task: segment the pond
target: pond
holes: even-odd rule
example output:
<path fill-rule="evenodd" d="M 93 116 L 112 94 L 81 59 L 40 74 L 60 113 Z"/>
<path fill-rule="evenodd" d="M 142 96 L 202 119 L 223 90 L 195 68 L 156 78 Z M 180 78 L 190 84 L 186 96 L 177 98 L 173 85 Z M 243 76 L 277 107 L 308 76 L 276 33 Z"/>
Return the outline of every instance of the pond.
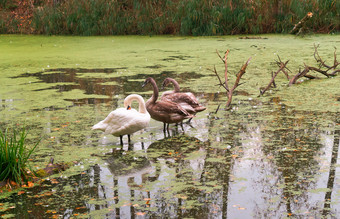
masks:
<path fill-rule="evenodd" d="M 42 138 L 41 142 L 32 157 L 31 166 L 35 169 L 44 168 L 53 157 L 56 163 L 69 162 L 75 164 L 65 171 L 44 179 L 31 188 L 0 195 L 0 215 L 4 218 L 230 218 L 340 218 L 340 167 L 339 163 L 340 125 L 340 75 L 330 78 L 314 73 L 320 79 L 304 80 L 290 88 L 283 73 L 276 78 L 276 86 L 259 97 L 260 89 L 268 85 L 272 73 L 278 70 L 275 60 L 279 57 L 284 61 L 289 60 L 290 75 L 295 75 L 305 64 L 317 66 L 313 56 L 314 44 L 319 45 L 318 51 L 321 57 L 329 63 L 333 62 L 334 47 L 340 45 L 340 35 L 316 35 L 301 37 L 285 35 L 264 35 L 251 39 L 234 36 L 208 37 L 134 36 L 79 37 L 0 35 L 0 127 L 25 127 L 29 128 L 28 143 L 33 143 Z M 129 144 L 125 135 L 122 147 L 118 137 L 91 130 L 92 126 L 107 116 L 110 111 L 123 106 L 124 97 L 132 93 L 141 94 L 146 101 L 152 94 L 151 88 L 141 86 L 146 77 L 154 77 L 159 87 L 166 76 L 178 80 L 182 90 L 192 92 L 207 109 L 197 114 L 190 124 L 184 124 L 184 130 L 171 124 L 169 133 L 163 133 L 163 124 L 154 120 L 150 121 L 149 127 L 133 134 Z M 217 85 L 219 81 L 211 70 L 215 67 L 223 78 L 224 65 L 216 53 L 216 49 L 222 54 L 229 48 L 228 64 L 231 84 L 235 79 L 235 75 L 249 57 L 253 57 L 233 97 L 232 109 L 227 111 L 224 107 L 227 99 L 225 90 Z"/>

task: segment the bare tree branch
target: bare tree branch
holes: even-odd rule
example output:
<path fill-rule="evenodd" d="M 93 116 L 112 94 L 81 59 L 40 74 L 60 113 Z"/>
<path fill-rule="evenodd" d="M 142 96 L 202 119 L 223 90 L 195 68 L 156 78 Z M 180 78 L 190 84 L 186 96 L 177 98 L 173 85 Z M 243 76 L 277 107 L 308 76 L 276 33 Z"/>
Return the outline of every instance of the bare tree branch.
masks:
<path fill-rule="evenodd" d="M 233 91 L 239 86 L 244 83 L 240 83 L 241 78 L 245 72 L 248 65 L 249 65 L 251 58 L 251 56 L 247 61 L 242 67 L 239 72 L 236 76 L 236 79 L 234 85 L 231 89 L 229 88 L 228 71 L 228 64 L 227 60 L 229 52 L 229 50 L 227 50 L 224 56 L 224 58 L 223 59 L 217 50 L 216 51 L 216 52 L 219 57 L 224 63 L 225 70 L 224 73 L 225 82 L 223 83 L 219 75 L 218 75 L 215 65 L 213 71 L 218 79 L 219 81 L 219 85 L 225 88 L 227 92 L 228 102 L 227 100 L 226 108 L 229 109 L 230 109 L 230 105 L 232 100 Z"/>
<path fill-rule="evenodd" d="M 222 81 L 220 77 L 217 72 L 216 67 L 214 64 L 214 70 L 209 69 L 213 72 L 214 72 L 217 77 L 219 81 L 219 84 L 217 85 L 221 86 L 227 90 L 227 93 L 229 91 L 227 87 L 225 87 L 225 85 Z"/>
<path fill-rule="evenodd" d="M 340 65 L 339 64 L 336 58 L 336 52 L 337 48 L 335 46 L 334 49 L 335 47 L 334 54 L 334 66 L 333 64 L 334 68 L 338 66 L 336 65 Z"/>
<path fill-rule="evenodd" d="M 291 85 L 296 83 L 297 80 L 301 77 L 305 76 L 309 71 L 309 70 L 308 66 L 305 66 L 305 68 L 301 73 L 301 71 L 290 79 L 289 84 L 290 87 Z"/>
<path fill-rule="evenodd" d="M 230 91 L 229 89 L 228 96 L 228 100 L 226 106 L 227 109 L 231 108 L 230 107 L 230 106 L 232 99 L 233 92 L 239 85 L 239 81 L 240 83 L 241 78 L 245 73 L 246 69 L 250 62 L 251 58 L 251 56 L 247 61 L 242 67 L 237 75 L 237 77 L 233 87 Z"/>
<path fill-rule="evenodd" d="M 222 58 L 217 49 L 216 48 L 216 52 L 220 59 L 224 62 L 226 61 Z"/>
<path fill-rule="evenodd" d="M 228 83 L 228 68 L 227 57 L 229 53 L 229 50 L 227 50 L 225 54 L 224 60 L 225 66 L 225 74 L 224 72 L 225 80 L 225 86 L 227 90 L 229 90 Z"/>
<path fill-rule="evenodd" d="M 287 69 L 290 73 L 291 71 L 286 67 L 281 70 L 286 76 L 288 80 L 290 79 L 289 76 L 288 72 L 284 69 Z M 276 61 L 276 65 L 277 64 L 280 69 L 283 63 L 284 64 L 281 60 L 281 57 L 280 59 L 279 55 L 276 56 L 278 56 L 278 60 L 280 61 Z"/>
<path fill-rule="evenodd" d="M 335 48 L 334 53 L 334 57 L 333 66 L 330 66 L 324 63 L 326 62 L 322 60 L 317 50 L 319 46 L 318 44 L 317 47 L 314 43 L 314 49 L 315 49 L 314 53 L 314 57 L 317 62 L 318 64 L 319 62 L 320 67 L 324 67 L 328 69 L 329 70 L 331 69 L 335 69 L 339 64 L 339 62 L 337 60 L 336 53 L 337 49 L 338 48 L 334 47 Z"/>
<path fill-rule="evenodd" d="M 336 74 L 336 73 L 340 72 L 340 69 L 339 69 L 337 70 L 336 70 L 329 74 L 331 76 L 335 76 Z"/>
<path fill-rule="evenodd" d="M 244 74 L 245 74 L 246 69 L 249 63 L 250 63 L 251 57 L 247 60 L 247 61 L 242 67 L 237 75 L 236 82 L 235 80 L 234 87 L 231 89 L 234 90 L 238 85 L 240 80 L 243 75 Z"/>
<path fill-rule="evenodd" d="M 330 75 L 326 72 L 331 69 L 326 70 L 326 71 L 319 69 L 315 67 L 307 66 L 309 69 L 310 70 L 318 72 L 326 76 L 326 77 L 330 77 Z"/>
<path fill-rule="evenodd" d="M 317 47 L 314 43 L 314 57 L 318 64 L 319 62 L 321 68 L 322 66 L 327 68 L 331 68 L 331 66 L 326 65 L 324 60 L 323 62 L 317 50 L 319 46 L 318 44 Z"/>
<path fill-rule="evenodd" d="M 285 62 L 286 63 L 281 62 L 279 70 L 275 73 L 270 82 L 265 89 L 261 91 L 260 89 L 260 94 L 263 95 L 270 87 L 272 83 L 273 85 L 276 75 L 277 77 L 278 73 L 284 69 L 289 61 L 289 60 Z"/>
<path fill-rule="evenodd" d="M 275 80 L 273 80 L 273 84 L 272 82 L 274 88 L 276 88 Z M 271 73 L 273 79 L 274 74 L 273 70 Z"/>

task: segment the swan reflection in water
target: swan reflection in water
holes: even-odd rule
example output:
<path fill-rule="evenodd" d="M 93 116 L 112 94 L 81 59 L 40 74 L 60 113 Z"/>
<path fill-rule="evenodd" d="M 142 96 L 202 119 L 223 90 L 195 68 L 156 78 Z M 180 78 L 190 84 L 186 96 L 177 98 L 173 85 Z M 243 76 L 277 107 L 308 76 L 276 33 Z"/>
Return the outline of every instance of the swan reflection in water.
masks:
<path fill-rule="evenodd" d="M 180 135 L 160 140 L 154 142 L 148 146 L 146 152 L 143 150 L 127 151 L 119 150 L 103 158 L 103 164 L 97 165 L 98 187 L 98 196 L 99 200 L 104 200 L 106 204 L 100 204 L 100 209 L 111 209 L 109 213 L 105 213 L 107 218 L 121 217 L 126 218 L 134 217 L 138 213 L 148 211 L 154 209 L 150 213 L 156 216 L 162 212 L 168 212 L 168 217 L 174 217 L 179 214 L 173 210 L 180 209 L 181 199 L 175 197 L 179 190 L 173 186 L 180 184 L 186 185 L 186 181 L 199 180 L 203 171 L 206 154 L 205 143 L 196 138 L 183 135 Z M 94 212 L 98 209 L 98 205 L 92 204 L 94 206 L 88 207 Z"/>

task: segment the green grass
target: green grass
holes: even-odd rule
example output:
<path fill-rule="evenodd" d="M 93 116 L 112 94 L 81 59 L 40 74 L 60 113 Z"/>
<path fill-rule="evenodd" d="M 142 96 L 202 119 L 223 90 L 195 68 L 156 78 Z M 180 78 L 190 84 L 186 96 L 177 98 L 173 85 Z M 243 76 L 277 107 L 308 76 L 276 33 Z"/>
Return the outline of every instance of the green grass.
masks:
<path fill-rule="evenodd" d="M 27 172 L 28 168 L 27 162 L 30 157 L 32 153 L 38 145 L 39 141 L 32 147 L 30 148 L 25 142 L 27 135 L 25 128 L 23 128 L 20 133 L 14 130 L 12 134 L 10 134 L 7 128 L 4 132 L 0 130 L 0 181 L 6 181 L 8 180 L 13 181 L 20 185 L 24 182 L 27 182 L 28 178 Z"/>

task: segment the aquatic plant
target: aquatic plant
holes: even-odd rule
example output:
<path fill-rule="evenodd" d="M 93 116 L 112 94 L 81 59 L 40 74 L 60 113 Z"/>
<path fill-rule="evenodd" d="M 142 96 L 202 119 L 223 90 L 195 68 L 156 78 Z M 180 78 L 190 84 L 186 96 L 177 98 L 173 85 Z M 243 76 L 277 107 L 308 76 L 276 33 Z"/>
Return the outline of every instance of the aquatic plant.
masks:
<path fill-rule="evenodd" d="M 11 136 L 7 128 L 4 132 L 0 130 L 0 181 L 4 181 L 9 180 L 14 182 L 20 185 L 23 181 L 27 183 L 28 177 L 27 171 L 28 169 L 27 164 L 30 157 L 40 141 L 37 142 L 34 146 L 30 148 L 25 142 L 27 135 L 25 128 L 23 128 L 19 133 L 15 130 L 13 130 L 13 134 Z"/>

